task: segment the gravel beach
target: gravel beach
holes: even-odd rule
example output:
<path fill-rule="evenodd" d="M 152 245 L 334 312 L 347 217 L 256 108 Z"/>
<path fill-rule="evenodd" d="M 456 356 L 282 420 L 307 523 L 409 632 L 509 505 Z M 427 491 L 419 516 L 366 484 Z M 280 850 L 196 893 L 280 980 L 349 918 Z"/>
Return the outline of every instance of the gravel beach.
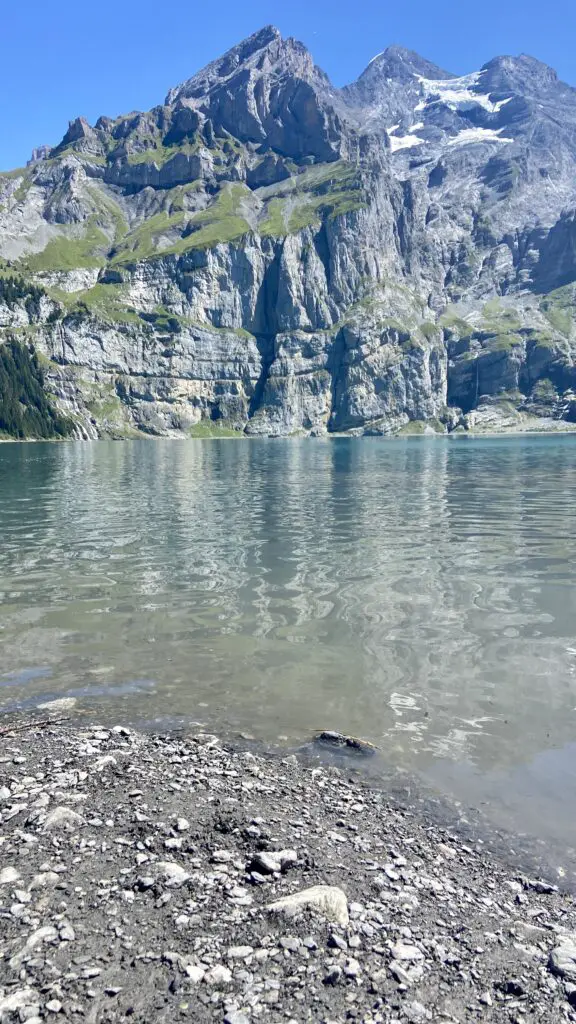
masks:
<path fill-rule="evenodd" d="M 295 756 L 272 758 L 229 749 L 215 737 L 204 733 L 154 737 L 125 728 L 72 727 L 55 724 L 0 736 L 0 1022 L 132 1022 L 217 1021 L 233 1024 L 300 1022 L 387 1024 L 395 1022 L 576 1022 L 576 910 L 573 897 L 544 881 L 517 874 L 482 850 L 420 815 L 389 803 L 385 794 L 343 768 L 302 764 Z"/>

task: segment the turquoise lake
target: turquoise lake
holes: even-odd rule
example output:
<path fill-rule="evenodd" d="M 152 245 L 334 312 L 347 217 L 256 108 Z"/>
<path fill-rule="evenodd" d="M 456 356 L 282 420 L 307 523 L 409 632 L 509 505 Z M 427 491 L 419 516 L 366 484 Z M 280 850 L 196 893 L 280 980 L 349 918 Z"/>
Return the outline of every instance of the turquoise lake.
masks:
<path fill-rule="evenodd" d="M 64 696 L 76 696 L 79 715 L 165 728 L 197 720 L 214 731 L 248 735 L 266 743 L 297 747 L 317 729 L 336 729 L 373 740 L 388 765 L 418 775 L 451 798 L 482 808 L 495 823 L 542 838 L 570 862 L 576 837 L 576 436 L 498 438 L 221 440 L 0 444 L 0 712 L 5 714 Z"/>

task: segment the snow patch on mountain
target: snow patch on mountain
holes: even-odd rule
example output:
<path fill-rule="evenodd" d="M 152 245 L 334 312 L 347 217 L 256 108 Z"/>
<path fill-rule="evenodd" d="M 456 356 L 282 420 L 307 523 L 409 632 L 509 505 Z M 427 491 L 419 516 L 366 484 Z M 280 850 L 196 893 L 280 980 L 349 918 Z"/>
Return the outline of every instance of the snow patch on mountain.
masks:
<path fill-rule="evenodd" d="M 392 135 L 390 138 L 390 146 L 392 154 L 400 150 L 414 147 L 423 144 L 425 140 L 414 135 L 409 134 L 404 136 L 396 136 Z"/>
<path fill-rule="evenodd" d="M 489 142 L 512 143 L 514 139 L 501 136 L 500 133 L 503 129 L 497 129 L 472 128 L 463 130 L 449 140 L 447 145 L 452 146 L 480 142 Z"/>
<path fill-rule="evenodd" d="M 497 113 L 505 103 L 509 102 L 510 98 L 492 102 L 488 94 L 475 92 L 473 88 L 478 85 L 482 72 L 476 72 L 456 79 L 440 80 L 431 80 L 419 75 L 415 76 L 420 84 L 421 91 L 424 95 L 415 108 L 416 112 L 437 103 L 442 103 L 454 110 L 465 110 L 480 106 L 490 113 Z"/>

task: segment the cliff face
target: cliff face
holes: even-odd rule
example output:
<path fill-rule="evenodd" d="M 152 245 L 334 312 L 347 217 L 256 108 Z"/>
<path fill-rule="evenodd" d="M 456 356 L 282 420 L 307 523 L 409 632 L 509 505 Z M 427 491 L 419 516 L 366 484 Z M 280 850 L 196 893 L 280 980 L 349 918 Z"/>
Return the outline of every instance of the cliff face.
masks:
<path fill-rule="evenodd" d="M 253 36 L 167 95 L 163 106 L 90 125 L 77 119 L 56 148 L 41 150 L 27 168 L 0 175 L 0 337 L 33 343 L 45 359 L 47 385 L 60 410 L 74 417 L 78 436 L 222 432 L 256 434 L 393 431 L 524 424 L 561 425 L 576 415 L 576 95 L 533 57 L 497 58 L 478 72 L 456 79 L 409 51 L 392 46 L 374 59 L 356 83 L 341 91 L 334 88 L 303 46 L 269 28 Z"/>

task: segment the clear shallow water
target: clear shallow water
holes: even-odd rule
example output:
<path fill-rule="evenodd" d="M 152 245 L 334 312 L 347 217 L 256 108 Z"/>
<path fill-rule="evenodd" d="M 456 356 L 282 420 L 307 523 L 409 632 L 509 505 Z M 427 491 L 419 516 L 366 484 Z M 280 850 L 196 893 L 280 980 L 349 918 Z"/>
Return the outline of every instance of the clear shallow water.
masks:
<path fill-rule="evenodd" d="M 576 437 L 509 437 L 388 441 L 376 439 L 213 441 L 0 445 L 0 711 L 9 711 L 59 696 L 77 695 L 80 709 L 98 709 L 99 719 L 172 723 L 185 719 L 245 732 L 268 742 L 283 737 L 297 745 L 318 728 L 338 729 L 376 741 L 388 763 L 421 772 L 447 793 L 486 809 L 494 821 L 542 836 L 559 849 L 576 844 Z"/>

